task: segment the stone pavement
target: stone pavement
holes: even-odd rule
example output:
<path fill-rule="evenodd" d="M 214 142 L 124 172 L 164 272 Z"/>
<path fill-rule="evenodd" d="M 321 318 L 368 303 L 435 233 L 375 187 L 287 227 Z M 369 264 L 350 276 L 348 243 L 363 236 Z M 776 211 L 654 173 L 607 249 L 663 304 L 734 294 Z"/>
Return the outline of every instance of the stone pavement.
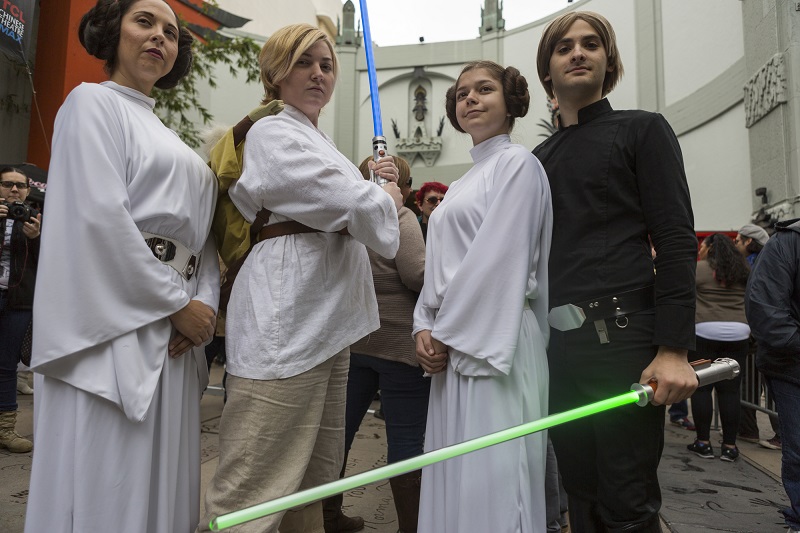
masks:
<path fill-rule="evenodd" d="M 777 509 L 788 500 L 780 483 L 780 452 L 769 450 L 744 442 L 738 444 L 743 457 L 735 463 L 701 459 L 686 451 L 685 447 L 694 437 L 695 433 L 667 424 L 665 448 L 659 474 L 664 500 L 661 514 L 663 530 L 679 533 L 721 532 L 768 533 L 786 531 Z M 31 454 L 12 454 L 0 449 L 0 530 L 6 533 L 22 533 L 31 459 Z M 346 514 L 362 516 L 366 521 L 365 533 L 393 533 L 397 531 L 396 516 L 388 481 L 348 491 L 344 502 Z M 349 460 L 347 474 L 353 474 L 386 464 L 386 440 L 383 422 L 368 414 L 354 443 Z M 217 428 L 223 400 L 219 391 L 209 389 L 200 405 L 203 423 L 201 469 L 203 487 L 207 484 L 214 472 L 218 460 Z M 32 434 L 32 404 L 34 396 L 19 396 L 18 432 L 30 438 Z M 220 384 L 222 369 L 215 366 L 212 370 L 211 384 Z M 766 418 L 759 414 L 759 427 L 770 428 Z M 712 442 L 718 455 L 720 445 Z M 711 441 L 718 440 L 715 432 Z"/>

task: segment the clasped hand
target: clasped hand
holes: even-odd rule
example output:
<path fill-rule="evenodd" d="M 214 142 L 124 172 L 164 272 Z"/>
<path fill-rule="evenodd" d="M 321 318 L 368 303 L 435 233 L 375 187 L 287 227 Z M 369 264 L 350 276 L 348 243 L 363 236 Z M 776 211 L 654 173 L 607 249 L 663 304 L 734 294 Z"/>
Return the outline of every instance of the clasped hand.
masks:
<path fill-rule="evenodd" d="M 194 346 L 200 346 L 211 338 L 215 332 L 216 322 L 216 314 L 210 307 L 198 300 L 191 300 L 186 306 L 169 317 L 176 331 L 169 344 L 169 356 L 175 358 L 183 354 Z"/>
<path fill-rule="evenodd" d="M 432 337 L 431 330 L 422 330 L 417 333 L 415 337 L 416 343 L 416 354 L 417 360 L 424 371 L 431 375 L 442 371 L 446 368 L 448 356 L 448 346 Z"/>

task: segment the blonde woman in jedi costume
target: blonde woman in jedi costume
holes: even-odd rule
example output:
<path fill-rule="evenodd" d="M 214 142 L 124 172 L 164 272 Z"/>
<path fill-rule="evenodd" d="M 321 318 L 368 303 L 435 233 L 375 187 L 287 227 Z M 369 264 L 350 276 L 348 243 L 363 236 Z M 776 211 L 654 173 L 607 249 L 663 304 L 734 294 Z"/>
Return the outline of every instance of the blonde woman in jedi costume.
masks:
<path fill-rule="evenodd" d="M 101 0 L 82 18 L 78 38 L 90 54 L 105 61 L 110 82 L 80 85 L 69 94 L 56 119 L 34 315 L 33 368 L 37 374 L 34 431 L 37 440 L 26 520 L 26 532 L 191 532 L 199 517 L 200 454 L 199 400 L 208 378 L 202 344 L 212 336 L 219 289 L 219 270 L 214 243 L 208 237 L 216 194 L 216 179 L 206 164 L 153 114 L 152 87 L 173 88 L 191 67 L 191 37 L 163 0 Z"/>
<path fill-rule="evenodd" d="M 343 462 L 345 404 L 350 344 L 379 327 L 377 306 L 366 245 L 384 257 L 394 257 L 399 245 L 398 212 L 403 200 L 396 184 L 398 169 L 389 157 L 373 165 L 379 175 L 392 181 L 382 188 L 366 180 L 318 127 L 319 114 L 330 99 L 336 82 L 337 62 L 331 41 L 321 30 L 308 24 L 296 24 L 277 30 L 264 45 L 259 57 L 266 102 L 279 99 L 284 102 L 283 112 L 256 120 L 245 137 L 242 175 L 228 190 L 229 197 L 247 221 L 268 220 L 236 277 L 226 315 L 227 400 L 220 424 L 220 461 L 205 495 L 206 515 L 197 530 L 207 531 L 210 518 L 337 479 Z M 293 532 L 323 533 L 322 503 L 318 502 L 233 528 L 234 532 Z"/>
<path fill-rule="evenodd" d="M 425 444 L 426 452 L 535 420 L 547 414 L 548 370 L 545 351 L 548 338 L 548 263 L 552 223 L 551 198 L 546 176 L 538 160 L 522 146 L 512 143 L 509 136 L 516 118 L 526 115 L 529 101 L 527 82 L 517 69 L 486 61 L 468 63 L 446 95 L 447 114 L 453 127 L 470 135 L 474 145 L 470 152 L 475 165 L 449 188 L 447 194 L 428 221 L 424 285 L 413 316 L 417 358 L 424 370 L 432 375 Z M 544 493 L 546 433 L 539 433 L 423 468 L 419 528 L 420 533 L 526 533 L 546 531 Z"/>

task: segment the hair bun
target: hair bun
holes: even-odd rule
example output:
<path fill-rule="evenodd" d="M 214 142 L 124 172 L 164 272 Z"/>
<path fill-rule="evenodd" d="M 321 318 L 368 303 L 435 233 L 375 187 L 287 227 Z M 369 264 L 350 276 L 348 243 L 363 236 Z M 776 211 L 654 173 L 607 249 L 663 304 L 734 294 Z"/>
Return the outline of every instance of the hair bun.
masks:
<path fill-rule="evenodd" d="M 503 84 L 507 96 L 508 110 L 512 117 L 517 118 L 524 117 L 528 111 L 530 99 L 527 80 L 515 67 L 510 66 L 505 68 Z"/>

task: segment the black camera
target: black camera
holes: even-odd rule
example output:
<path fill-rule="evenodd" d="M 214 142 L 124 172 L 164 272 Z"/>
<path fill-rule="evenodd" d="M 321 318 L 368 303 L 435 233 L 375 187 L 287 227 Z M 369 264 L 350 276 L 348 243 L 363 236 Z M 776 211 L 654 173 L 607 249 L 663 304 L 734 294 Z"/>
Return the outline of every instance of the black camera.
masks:
<path fill-rule="evenodd" d="M 21 201 L 15 201 L 13 202 L 7 202 L 4 204 L 8 209 L 7 219 L 29 222 L 31 218 L 38 216 L 38 211 Z"/>

